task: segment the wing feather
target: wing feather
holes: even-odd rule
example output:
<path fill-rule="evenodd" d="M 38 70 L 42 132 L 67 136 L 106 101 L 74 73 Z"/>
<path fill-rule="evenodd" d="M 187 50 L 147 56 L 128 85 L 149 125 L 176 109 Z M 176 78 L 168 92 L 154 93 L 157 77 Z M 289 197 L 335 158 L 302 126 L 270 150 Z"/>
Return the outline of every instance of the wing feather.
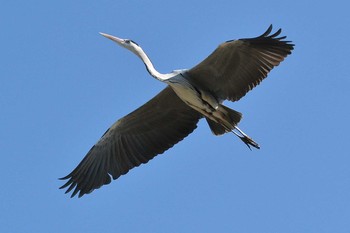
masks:
<path fill-rule="evenodd" d="M 74 170 L 68 175 L 61 179 L 69 179 L 61 188 L 67 188 L 66 193 L 73 190 L 72 197 L 77 194 L 80 197 L 102 186 L 111 182 L 111 178 L 116 179 L 127 172 L 134 167 L 147 162 L 157 155 L 162 153 L 184 138 L 194 130 L 201 115 L 181 101 L 171 88 L 167 87 L 151 100 L 133 112 L 122 118 L 110 127 L 97 143 L 92 147 L 84 158 Z"/>
<path fill-rule="evenodd" d="M 222 44 L 210 55 L 204 60 L 186 73 L 189 80 L 195 85 L 214 94 L 219 99 L 227 99 L 232 101 L 236 101 L 243 97 L 245 94 L 259 84 L 275 66 L 278 66 L 293 49 L 294 45 L 289 41 L 285 41 L 285 36 L 279 37 L 281 29 L 272 34 L 272 24 L 261 36 L 254 38 L 234 40 L 228 41 Z"/>

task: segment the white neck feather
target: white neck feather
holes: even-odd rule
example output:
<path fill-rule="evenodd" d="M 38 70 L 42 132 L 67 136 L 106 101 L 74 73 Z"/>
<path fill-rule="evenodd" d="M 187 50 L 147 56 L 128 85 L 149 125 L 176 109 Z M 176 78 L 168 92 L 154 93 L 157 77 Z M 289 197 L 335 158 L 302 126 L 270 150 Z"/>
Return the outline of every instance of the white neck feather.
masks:
<path fill-rule="evenodd" d="M 151 61 L 144 51 L 143 51 L 141 47 L 138 47 L 135 53 L 144 63 L 148 72 L 150 73 L 150 75 L 159 80 L 163 82 L 167 80 L 175 75 L 175 73 L 168 73 L 164 74 L 157 71 L 154 67 Z"/>

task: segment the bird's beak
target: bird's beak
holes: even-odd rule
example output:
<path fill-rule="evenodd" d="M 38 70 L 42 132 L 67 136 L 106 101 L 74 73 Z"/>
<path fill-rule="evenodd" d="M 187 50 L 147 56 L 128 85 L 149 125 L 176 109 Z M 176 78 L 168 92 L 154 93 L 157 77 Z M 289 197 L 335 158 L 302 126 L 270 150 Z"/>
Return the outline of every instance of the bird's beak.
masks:
<path fill-rule="evenodd" d="M 119 44 L 119 45 L 123 45 L 122 44 L 124 41 L 125 40 L 111 35 L 100 32 L 101 35 Z"/>

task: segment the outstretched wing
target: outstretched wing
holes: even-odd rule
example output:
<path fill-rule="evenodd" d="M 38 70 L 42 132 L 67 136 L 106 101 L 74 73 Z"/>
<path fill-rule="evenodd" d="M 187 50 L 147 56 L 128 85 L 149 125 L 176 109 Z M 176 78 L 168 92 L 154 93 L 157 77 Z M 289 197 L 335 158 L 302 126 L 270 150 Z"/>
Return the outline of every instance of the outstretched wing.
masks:
<path fill-rule="evenodd" d="M 127 173 L 132 168 L 147 162 L 157 155 L 162 153 L 184 138 L 195 129 L 198 121 L 201 117 L 199 113 L 189 107 L 181 100 L 177 96 L 169 86 L 148 102 L 133 112 L 122 118 L 112 125 L 95 145 L 90 150 L 77 167 L 68 175 L 62 179 L 68 179 L 67 183 L 60 188 L 68 188 L 66 192 L 67 193 L 74 189 L 71 198 L 78 193 L 80 197 L 102 186 L 111 182 L 111 178 L 116 179 L 120 176 Z"/>
<path fill-rule="evenodd" d="M 187 72 L 187 76 L 192 83 L 214 94 L 218 99 L 236 101 L 243 97 L 249 91 L 259 84 L 275 66 L 279 65 L 287 55 L 291 54 L 294 45 L 289 41 L 285 41 L 286 36 L 280 37 L 281 28 L 275 33 L 270 35 L 272 28 L 272 24 L 266 32 L 260 36 L 255 38 L 234 40 L 223 43 L 210 55 L 203 61 Z"/>

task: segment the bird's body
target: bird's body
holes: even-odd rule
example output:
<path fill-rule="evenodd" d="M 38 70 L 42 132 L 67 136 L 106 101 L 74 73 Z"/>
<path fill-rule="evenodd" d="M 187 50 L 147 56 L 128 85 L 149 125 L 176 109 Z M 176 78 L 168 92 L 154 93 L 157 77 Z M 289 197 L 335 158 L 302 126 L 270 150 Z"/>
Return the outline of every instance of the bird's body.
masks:
<path fill-rule="evenodd" d="M 174 91 L 180 99 L 186 103 L 186 104 L 202 114 L 204 116 L 208 116 L 208 113 L 214 111 L 218 108 L 219 102 L 209 93 L 202 90 L 196 89 L 185 76 L 185 71 L 184 73 L 180 73 L 170 79 L 165 81 Z"/>
<path fill-rule="evenodd" d="M 194 68 L 187 70 L 176 70 L 170 73 L 162 74 L 157 71 L 146 54 L 138 44 L 131 40 L 118 38 L 107 34 L 101 34 L 136 54 L 144 63 L 151 76 L 169 85 L 155 97 L 133 112 L 122 118 L 112 125 L 95 145 L 90 150 L 78 166 L 67 176 L 61 179 L 70 179 L 61 188 L 68 187 L 66 193 L 74 189 L 72 197 L 79 192 L 79 197 L 111 182 L 111 178 L 116 179 L 134 167 L 147 162 L 155 156 L 164 152 L 189 134 L 197 127 L 197 123 L 202 117 L 206 119 L 211 130 L 216 136 L 230 131 L 237 136 L 249 147 L 260 148 L 258 144 L 238 128 L 237 125 L 241 119 L 242 114 L 223 105 L 223 100 L 237 101 L 264 79 L 272 68 L 280 63 L 293 49 L 294 45 L 287 41 L 283 41 L 284 37 L 277 38 L 281 30 L 271 35 L 272 26 L 261 36 L 254 38 L 228 41 L 222 44 L 209 56 Z"/>
<path fill-rule="evenodd" d="M 209 92 L 203 89 L 198 89 L 191 83 L 185 70 L 184 71 L 165 81 L 174 91 L 181 100 L 189 106 L 198 112 L 206 118 L 213 133 L 219 135 L 223 133 L 232 131 L 235 133 L 234 129 L 238 129 L 237 124 L 241 118 L 241 113 L 228 108 L 222 105 L 223 100 L 218 99 Z M 247 143 L 248 147 L 251 145 L 257 148 L 259 148 L 258 144 L 248 137 L 247 135 L 241 136 L 237 134 L 244 142 L 250 142 Z"/>

